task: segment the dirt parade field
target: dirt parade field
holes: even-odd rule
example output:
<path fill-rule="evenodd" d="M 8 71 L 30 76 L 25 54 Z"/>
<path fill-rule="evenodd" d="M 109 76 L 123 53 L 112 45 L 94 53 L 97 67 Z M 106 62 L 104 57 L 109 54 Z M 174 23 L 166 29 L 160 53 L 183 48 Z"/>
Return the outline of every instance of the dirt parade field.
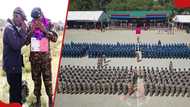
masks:
<path fill-rule="evenodd" d="M 66 107 L 123 107 L 153 107 L 151 106 L 158 107 L 177 107 L 181 106 L 185 107 L 189 107 L 190 103 L 188 97 L 184 97 L 178 96 L 180 97 L 162 96 L 138 96 L 139 92 L 137 92 L 130 96 L 128 95 L 116 95 L 90 94 L 80 94 L 74 95 L 58 93 L 56 96 L 55 105 L 57 107 L 61 107 L 62 103 Z M 117 42 L 121 43 L 137 43 L 135 31 L 129 30 L 106 30 L 104 33 L 99 30 L 70 30 L 66 30 L 64 43 L 93 43 L 106 44 L 104 43 L 113 44 L 117 44 Z M 157 67 L 161 68 L 162 67 L 168 67 L 171 60 L 174 68 L 188 69 L 190 66 L 190 59 L 177 58 L 167 58 L 163 59 L 155 58 L 142 58 L 142 62 L 137 62 L 137 58 L 107 58 L 109 61 L 108 66 L 116 67 L 129 66 L 127 67 L 133 66 L 138 68 L 139 66 L 152 67 L 156 68 Z M 142 35 L 139 35 L 140 39 L 140 43 L 149 44 L 157 44 L 160 39 L 162 44 L 185 43 L 190 44 L 190 35 L 183 31 L 178 31 L 173 34 L 169 34 L 164 31 L 160 32 L 156 30 L 149 31 L 142 31 Z M 63 57 L 61 61 L 62 61 L 61 65 L 63 66 L 67 65 L 76 66 L 97 66 L 98 58 L 89 58 L 88 56 L 80 58 L 67 58 Z M 143 81 L 139 78 L 137 87 L 140 91 L 140 94 L 142 94 L 141 91 L 144 90 L 143 85 Z"/>

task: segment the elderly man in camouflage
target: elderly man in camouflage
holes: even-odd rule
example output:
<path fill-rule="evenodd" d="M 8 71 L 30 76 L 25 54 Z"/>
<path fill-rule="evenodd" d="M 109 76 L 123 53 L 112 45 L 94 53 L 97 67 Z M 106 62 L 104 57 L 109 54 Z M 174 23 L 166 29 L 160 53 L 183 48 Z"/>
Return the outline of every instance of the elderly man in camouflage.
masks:
<path fill-rule="evenodd" d="M 58 37 L 56 33 L 55 32 L 50 29 L 52 29 L 52 25 L 49 21 L 48 19 L 44 18 L 44 16 L 40 8 L 34 8 L 32 11 L 31 15 L 33 19 L 29 27 L 30 31 L 31 30 L 28 37 L 28 43 L 26 44 L 31 44 L 30 47 L 31 47 L 30 52 L 30 57 L 29 59 L 31 63 L 31 66 L 32 78 L 34 82 L 34 95 L 35 95 L 37 100 L 35 104 L 36 107 L 40 107 L 41 103 L 41 98 L 40 100 L 41 93 L 41 89 L 42 81 L 41 76 L 43 77 L 43 81 L 46 89 L 46 92 L 49 98 L 49 107 L 53 106 L 52 105 L 52 83 L 51 64 L 50 45 L 50 41 L 55 42 L 56 42 Z M 37 48 L 36 46 L 38 42 L 36 41 L 40 41 L 39 43 L 48 47 L 46 48 L 48 49 L 44 48 L 42 50 Z M 43 33 L 38 33 L 41 31 Z"/>

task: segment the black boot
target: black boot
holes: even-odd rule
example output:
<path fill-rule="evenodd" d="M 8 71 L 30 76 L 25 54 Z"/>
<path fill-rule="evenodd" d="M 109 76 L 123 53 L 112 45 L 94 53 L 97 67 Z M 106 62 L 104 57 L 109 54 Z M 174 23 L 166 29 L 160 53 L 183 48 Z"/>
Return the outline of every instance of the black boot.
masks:
<path fill-rule="evenodd" d="M 36 99 L 37 100 L 34 107 L 41 107 L 41 100 L 40 96 L 37 96 Z"/>
<path fill-rule="evenodd" d="M 49 96 L 49 107 L 52 107 L 52 96 Z"/>

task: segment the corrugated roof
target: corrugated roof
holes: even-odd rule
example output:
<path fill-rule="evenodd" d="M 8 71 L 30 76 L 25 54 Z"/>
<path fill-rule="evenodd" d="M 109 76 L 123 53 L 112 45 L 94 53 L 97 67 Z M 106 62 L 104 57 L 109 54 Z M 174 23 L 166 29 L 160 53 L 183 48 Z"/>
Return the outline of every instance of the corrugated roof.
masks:
<path fill-rule="evenodd" d="M 176 15 L 173 19 L 174 22 L 185 23 L 190 23 L 190 15 Z"/>
<path fill-rule="evenodd" d="M 99 21 L 104 12 L 102 11 L 70 11 L 68 12 L 68 16 L 67 20 L 70 21 Z"/>

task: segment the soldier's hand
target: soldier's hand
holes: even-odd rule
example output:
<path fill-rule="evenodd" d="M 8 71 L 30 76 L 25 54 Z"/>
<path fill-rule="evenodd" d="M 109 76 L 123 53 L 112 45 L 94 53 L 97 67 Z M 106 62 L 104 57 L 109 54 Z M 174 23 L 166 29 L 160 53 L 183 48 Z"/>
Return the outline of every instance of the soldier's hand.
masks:
<path fill-rule="evenodd" d="M 37 20 L 35 24 L 36 26 L 36 27 L 40 29 L 42 32 L 47 33 L 46 27 L 44 26 L 42 22 L 38 21 Z"/>
<path fill-rule="evenodd" d="M 39 22 L 35 21 L 32 23 L 32 27 L 31 27 L 33 32 L 34 32 L 36 28 L 40 28 L 38 27 L 38 23 Z"/>
<path fill-rule="evenodd" d="M 23 21 L 21 23 L 21 27 L 22 31 L 24 31 L 26 33 L 28 29 L 28 28 L 27 24 Z"/>
<path fill-rule="evenodd" d="M 46 35 L 48 37 L 50 37 L 54 34 L 51 32 L 47 32 Z"/>
<path fill-rule="evenodd" d="M 32 32 L 34 32 L 36 27 L 35 24 L 32 24 L 31 28 Z"/>

